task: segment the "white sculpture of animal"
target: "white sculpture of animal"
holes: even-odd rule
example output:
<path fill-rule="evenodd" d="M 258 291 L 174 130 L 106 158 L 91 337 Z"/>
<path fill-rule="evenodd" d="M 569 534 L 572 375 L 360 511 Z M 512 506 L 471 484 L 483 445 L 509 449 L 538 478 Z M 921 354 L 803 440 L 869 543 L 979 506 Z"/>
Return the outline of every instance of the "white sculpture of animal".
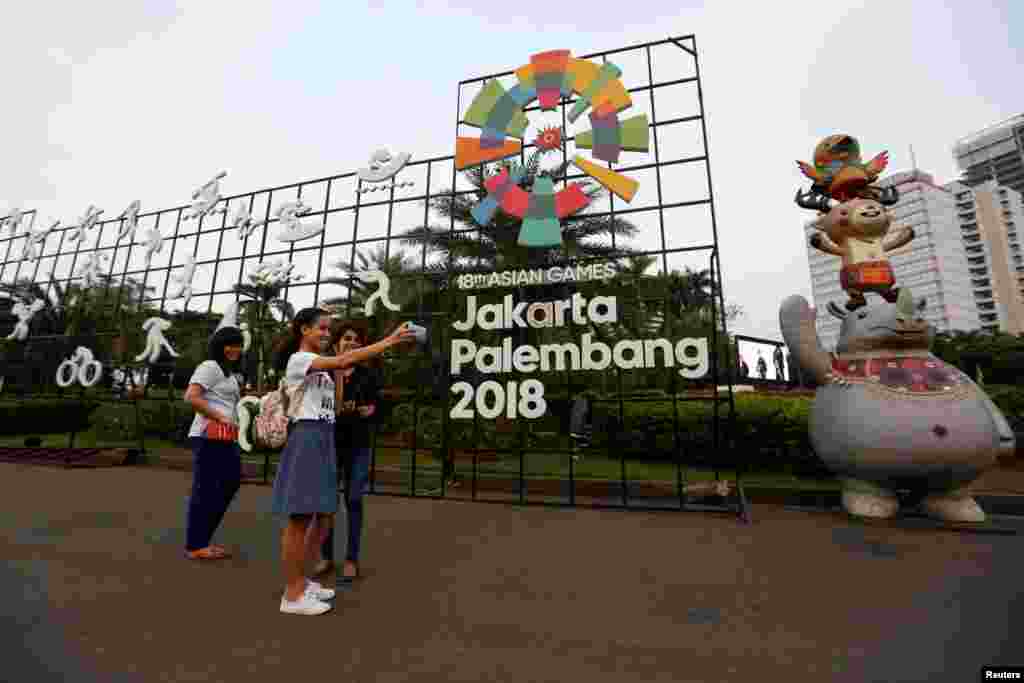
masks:
<path fill-rule="evenodd" d="M 227 171 L 221 171 L 212 179 L 192 193 L 193 201 L 189 209 L 185 211 L 184 220 L 188 220 L 200 218 L 212 213 L 226 213 L 226 205 L 217 206 L 221 201 L 219 181 L 227 175 Z"/>
<path fill-rule="evenodd" d="M 197 265 L 196 260 L 194 255 L 189 255 L 186 260 L 182 270 L 177 274 L 172 277 L 179 285 L 177 292 L 170 298 L 184 298 L 186 307 L 192 296 L 192 282 Z"/>
<path fill-rule="evenodd" d="M 118 217 L 123 220 L 117 239 L 119 241 L 126 238 L 133 239 L 137 228 L 138 216 L 141 206 L 140 200 L 134 200 L 129 205 Z"/>
<path fill-rule="evenodd" d="M 96 384 L 102 376 L 102 364 L 94 358 L 92 351 L 86 347 L 79 345 L 70 359 L 66 359 L 58 366 L 56 374 L 56 384 L 65 389 L 77 380 L 83 386 L 88 388 Z"/>
<path fill-rule="evenodd" d="M 87 232 L 94 227 L 103 211 L 103 209 L 99 209 L 90 203 L 83 215 L 76 224 L 69 226 L 72 230 L 68 235 L 66 239 L 71 242 L 75 242 L 84 237 Z"/>
<path fill-rule="evenodd" d="M 368 317 L 373 315 L 378 300 L 386 308 L 393 311 L 399 311 L 400 307 L 392 302 L 390 298 L 390 280 L 385 272 L 377 270 L 358 272 L 356 276 L 363 281 L 369 283 L 378 283 L 378 288 L 372 295 L 367 298 L 364 308 L 364 314 Z"/>
<path fill-rule="evenodd" d="M 180 356 L 169 343 L 163 333 L 173 325 L 170 321 L 157 317 L 150 317 L 143 323 L 142 328 L 147 334 L 145 350 L 135 358 L 136 362 L 145 360 L 150 364 L 155 364 L 159 358 L 162 349 L 166 349 L 172 357 Z"/>
<path fill-rule="evenodd" d="M 323 221 L 313 222 L 301 222 L 299 217 L 309 214 L 311 209 L 299 199 L 293 202 L 287 202 L 279 206 L 275 214 L 284 230 L 278 234 L 278 241 L 289 243 L 304 240 L 320 234 L 324 229 Z"/>
<path fill-rule="evenodd" d="M 147 271 L 151 266 L 152 259 L 155 254 L 162 252 L 163 242 L 163 237 L 158 227 L 155 227 L 146 233 L 145 263 Z"/>
<path fill-rule="evenodd" d="M 12 313 L 18 317 L 18 321 L 13 331 L 5 338 L 8 340 L 24 341 L 28 337 L 29 331 L 29 325 L 35 314 L 42 310 L 45 306 L 45 302 L 41 299 L 35 299 L 28 305 L 20 301 L 15 303 L 12 308 Z"/>

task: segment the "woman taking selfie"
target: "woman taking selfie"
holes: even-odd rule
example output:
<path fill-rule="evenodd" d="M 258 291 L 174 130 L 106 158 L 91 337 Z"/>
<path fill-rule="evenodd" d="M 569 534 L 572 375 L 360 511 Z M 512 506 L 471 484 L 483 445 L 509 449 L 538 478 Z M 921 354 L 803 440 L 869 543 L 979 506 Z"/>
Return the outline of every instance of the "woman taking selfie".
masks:
<path fill-rule="evenodd" d="M 337 415 L 335 438 L 339 474 L 343 480 L 347 528 L 347 548 L 340 579 L 345 583 L 349 583 L 359 576 L 359 561 L 363 522 L 363 493 L 368 482 L 371 457 L 371 434 L 377 415 L 381 383 L 379 370 L 371 361 L 357 364 L 335 372 Z M 347 321 L 334 324 L 330 339 L 330 352 L 339 355 L 364 346 L 367 341 L 366 331 L 354 322 Z M 331 524 L 321 548 L 322 558 L 313 573 L 320 574 L 334 568 L 334 546 L 335 526 Z"/>
<path fill-rule="evenodd" d="M 278 347 L 276 370 L 284 373 L 286 389 L 297 404 L 288 408 L 292 418 L 287 442 L 281 454 L 272 494 L 272 512 L 288 517 L 282 535 L 282 555 L 286 585 L 280 608 L 283 613 L 319 616 L 332 608 L 326 601 L 335 593 L 306 578 L 306 562 L 315 558 L 321 535 L 312 533 L 311 523 L 319 516 L 329 517 L 337 511 L 337 471 L 335 441 L 335 385 L 333 373 L 379 355 L 393 346 L 414 339 L 416 332 L 401 327 L 379 343 L 332 356 L 321 356 L 320 352 L 328 344 L 330 335 L 329 318 L 325 311 L 315 308 L 307 308 L 298 312 L 291 324 L 289 334 Z"/>
<path fill-rule="evenodd" d="M 185 554 L 188 559 L 201 560 L 222 559 L 231 556 L 222 546 L 209 544 L 241 484 L 241 465 L 236 410 L 240 395 L 238 364 L 243 348 L 243 333 L 236 327 L 222 324 L 211 337 L 208 344 L 208 359 L 196 367 L 183 399 L 191 404 L 196 413 L 189 432 L 194 455 L 193 482 L 187 513 Z"/>

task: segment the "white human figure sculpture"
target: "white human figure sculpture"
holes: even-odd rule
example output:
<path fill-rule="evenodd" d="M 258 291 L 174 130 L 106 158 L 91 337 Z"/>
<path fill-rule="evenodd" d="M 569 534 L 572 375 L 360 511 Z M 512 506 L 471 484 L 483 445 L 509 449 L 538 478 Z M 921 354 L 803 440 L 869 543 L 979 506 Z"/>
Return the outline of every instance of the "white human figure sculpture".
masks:
<path fill-rule="evenodd" d="M 227 327 L 233 327 L 237 328 L 242 332 L 243 338 L 243 353 L 247 351 L 251 344 L 251 335 L 249 332 L 247 323 L 238 323 L 239 302 L 235 301 L 228 305 L 224 313 L 222 318 L 215 331 Z"/>
<path fill-rule="evenodd" d="M 392 302 L 390 298 L 390 279 L 383 271 L 375 270 L 358 272 L 356 276 L 361 280 L 368 283 L 377 283 L 379 288 L 367 299 L 364 308 L 364 314 L 368 317 L 373 315 L 378 300 L 386 308 L 393 311 L 399 311 L 400 307 Z"/>
<path fill-rule="evenodd" d="M 67 241 L 74 242 L 84 237 L 87 232 L 94 227 L 103 211 L 103 209 L 99 209 L 93 205 L 91 203 L 77 223 L 71 225 L 72 230 L 67 237 Z"/>
<path fill-rule="evenodd" d="M 392 156 L 388 149 L 380 149 L 371 156 L 368 167 L 357 170 L 357 174 L 360 179 L 367 182 L 378 183 L 393 177 L 410 161 L 411 154 L 405 152 Z"/>
<path fill-rule="evenodd" d="M 37 247 L 43 244 L 50 233 L 60 225 L 60 220 L 55 220 L 49 227 L 39 230 L 27 230 L 25 234 L 25 240 L 22 252 L 22 259 L 29 262 L 37 260 L 39 256 Z"/>
<path fill-rule="evenodd" d="M 194 255 L 189 255 L 186 259 L 184 266 L 180 272 L 172 277 L 179 285 L 177 292 L 170 298 L 184 298 L 186 307 L 192 296 L 192 282 L 197 265 L 196 260 Z"/>
<path fill-rule="evenodd" d="M 97 284 L 102 278 L 104 274 L 104 269 L 108 262 L 108 258 L 103 254 L 97 251 L 93 251 L 88 254 L 77 275 L 83 278 L 84 285 L 88 288 Z"/>
<path fill-rule="evenodd" d="M 137 389 L 145 386 L 148 380 L 148 368 L 129 370 L 116 368 L 111 373 L 113 387 L 123 392 L 127 392 L 129 383 Z"/>
<path fill-rule="evenodd" d="M 178 357 L 178 353 L 173 349 L 163 333 L 172 326 L 171 321 L 158 317 L 150 317 L 143 323 L 142 328 L 147 333 L 145 350 L 135 358 L 136 362 L 145 360 L 150 364 L 155 364 L 159 358 L 162 349 L 166 349 L 172 357 Z"/>
<path fill-rule="evenodd" d="M 212 213 L 223 213 L 227 211 L 225 205 L 217 206 L 222 200 L 219 181 L 227 175 L 227 171 L 221 171 L 212 179 L 192 193 L 192 205 L 185 213 L 184 220 L 201 218 Z"/>
<path fill-rule="evenodd" d="M 151 268 L 152 259 L 154 255 L 162 251 L 163 243 L 163 237 L 158 227 L 155 227 L 146 233 L 145 250 L 144 254 L 146 269 Z"/>
<path fill-rule="evenodd" d="M 134 238 L 138 220 L 138 216 L 141 206 L 140 200 L 134 200 L 129 205 L 118 217 L 123 220 L 118 236 L 118 241 L 127 238 L 130 240 Z"/>
<path fill-rule="evenodd" d="M 15 236 L 20 227 L 23 215 L 22 211 L 18 208 L 12 208 L 7 217 L 0 221 L 0 228 L 5 226 L 9 229 L 11 237 Z"/>
<path fill-rule="evenodd" d="M 287 202 L 279 206 L 275 213 L 284 230 L 278 234 L 278 240 L 286 243 L 304 240 L 320 234 L 325 229 L 322 221 L 301 222 L 299 217 L 310 213 L 311 209 L 299 199 L 292 202 Z"/>
<path fill-rule="evenodd" d="M 259 263 L 249 274 L 249 279 L 254 285 L 262 287 L 271 286 L 280 286 L 305 279 L 302 274 L 292 275 L 294 264 L 290 262 L 285 262 L 283 258 Z"/>
<path fill-rule="evenodd" d="M 238 237 L 239 241 L 243 241 L 248 238 L 257 227 L 264 225 L 266 221 L 261 219 L 257 220 L 252 218 L 249 209 L 244 200 L 239 203 L 239 205 L 231 219 L 231 225 L 238 230 Z"/>
<path fill-rule="evenodd" d="M 41 299 L 35 299 L 28 305 L 20 301 L 15 303 L 12 308 L 12 313 L 18 317 L 18 321 L 14 329 L 6 338 L 8 340 L 24 341 L 28 337 L 29 331 L 29 325 L 35 314 L 42 310 L 45 306 L 45 302 Z"/>

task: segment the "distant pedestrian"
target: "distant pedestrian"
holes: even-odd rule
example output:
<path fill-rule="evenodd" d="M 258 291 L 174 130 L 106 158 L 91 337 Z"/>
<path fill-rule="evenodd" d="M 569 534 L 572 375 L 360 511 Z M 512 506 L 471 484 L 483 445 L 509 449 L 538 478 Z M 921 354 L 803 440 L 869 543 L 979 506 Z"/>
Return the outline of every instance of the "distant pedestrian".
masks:
<path fill-rule="evenodd" d="M 773 359 L 777 381 L 781 382 L 786 381 L 784 361 L 784 355 L 781 346 L 777 346 L 773 353 Z"/>

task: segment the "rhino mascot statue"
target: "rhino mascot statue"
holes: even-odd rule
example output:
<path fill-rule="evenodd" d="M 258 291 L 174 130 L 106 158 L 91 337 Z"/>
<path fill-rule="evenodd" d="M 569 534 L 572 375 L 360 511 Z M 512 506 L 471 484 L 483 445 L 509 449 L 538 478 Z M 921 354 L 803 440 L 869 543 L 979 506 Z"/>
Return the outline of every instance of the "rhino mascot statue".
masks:
<path fill-rule="evenodd" d="M 916 302 L 907 288 L 901 288 L 895 303 L 879 302 L 848 312 L 831 303 L 828 311 L 843 321 L 835 355 L 822 349 L 815 327 L 815 312 L 801 296 L 789 296 L 780 307 L 780 322 L 784 339 L 800 365 L 818 384 L 810 418 L 810 440 L 817 454 L 842 482 L 842 505 L 852 516 L 883 519 L 894 516 L 901 506 L 896 490 L 910 490 L 911 496 L 903 502 L 919 506 L 926 515 L 949 522 L 984 522 L 985 514 L 966 488 L 1002 454 L 1015 451 L 1014 434 L 1002 413 L 970 377 L 930 353 L 933 330 L 923 318 L 924 299 Z"/>

